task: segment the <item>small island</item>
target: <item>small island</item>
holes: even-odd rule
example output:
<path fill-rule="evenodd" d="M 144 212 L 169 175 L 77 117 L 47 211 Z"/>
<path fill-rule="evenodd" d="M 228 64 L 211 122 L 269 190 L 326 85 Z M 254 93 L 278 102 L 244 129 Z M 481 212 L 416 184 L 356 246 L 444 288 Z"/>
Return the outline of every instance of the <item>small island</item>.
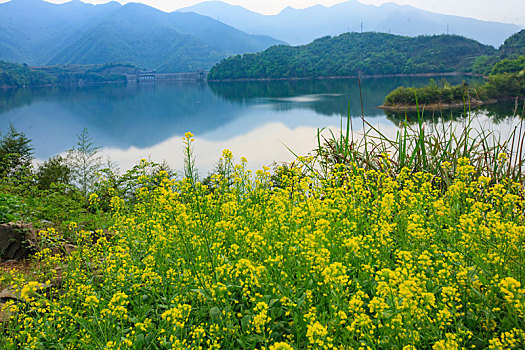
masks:
<path fill-rule="evenodd" d="M 424 108 L 426 110 L 462 109 L 466 106 L 473 107 L 518 98 L 524 99 L 525 93 L 525 57 L 521 56 L 516 59 L 504 59 L 495 64 L 486 82 L 479 86 L 469 86 L 466 82 L 452 86 L 443 78 L 439 83 L 432 79 L 428 85 L 418 88 L 401 86 L 394 90 L 386 96 L 384 104 L 378 107 L 383 110 L 401 112 L 409 112 Z"/>

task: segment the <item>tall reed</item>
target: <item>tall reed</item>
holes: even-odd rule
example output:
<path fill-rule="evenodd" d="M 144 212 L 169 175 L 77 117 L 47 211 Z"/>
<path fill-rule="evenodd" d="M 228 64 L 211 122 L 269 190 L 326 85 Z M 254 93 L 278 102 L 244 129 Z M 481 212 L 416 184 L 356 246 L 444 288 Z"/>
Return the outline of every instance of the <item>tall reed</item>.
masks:
<path fill-rule="evenodd" d="M 432 131 L 427 131 L 423 119 L 424 110 L 420 111 L 416 95 L 417 123 L 410 124 L 406 115 L 397 132 L 395 138 L 388 137 L 376 127 L 366 120 L 363 113 L 360 118 L 363 125 L 363 133 L 353 132 L 353 122 L 348 109 L 345 126 L 342 119 L 339 133 L 327 129 L 328 137 L 324 129 L 317 129 L 317 147 L 313 153 L 313 162 L 307 163 L 307 169 L 316 173 L 318 177 L 324 178 L 336 164 L 343 164 L 353 167 L 385 171 L 393 175 L 398 174 L 403 168 L 407 168 L 412 172 L 424 172 L 432 174 L 436 182 L 445 188 L 451 183 L 459 158 L 469 158 L 477 176 L 490 177 L 494 183 L 517 182 L 523 185 L 525 179 L 523 175 L 525 132 L 523 117 L 525 113 L 525 103 L 522 107 L 520 116 L 517 100 L 514 115 L 522 117 L 520 122 L 514 126 L 509 136 L 505 137 L 493 130 L 485 130 L 482 125 L 475 125 L 475 118 L 470 109 L 469 100 L 464 100 L 465 118 L 462 126 L 440 120 Z"/>

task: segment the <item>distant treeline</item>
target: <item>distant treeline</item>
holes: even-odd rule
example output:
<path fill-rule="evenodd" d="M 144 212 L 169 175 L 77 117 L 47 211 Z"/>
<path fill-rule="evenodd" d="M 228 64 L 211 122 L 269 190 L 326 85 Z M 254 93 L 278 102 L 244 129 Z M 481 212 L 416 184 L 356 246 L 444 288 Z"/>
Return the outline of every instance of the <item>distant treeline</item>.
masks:
<path fill-rule="evenodd" d="M 135 72 L 138 68 L 132 65 L 122 64 L 86 65 L 69 65 L 38 67 L 30 67 L 25 64 L 21 64 L 11 63 L 0 60 L 0 87 L 23 87 L 53 85 L 81 85 L 105 82 L 123 81 L 126 80 L 125 74 Z"/>
<path fill-rule="evenodd" d="M 33 69 L 25 64 L 19 64 L 11 63 L 0 60 L 0 87 L 18 87 L 27 86 L 44 85 L 53 84 L 57 81 L 53 76 L 46 72 Z"/>
<path fill-rule="evenodd" d="M 347 33 L 334 37 L 323 37 L 307 45 L 293 47 L 284 45 L 274 46 L 260 53 L 240 55 L 224 60 L 212 68 L 208 77 L 212 80 L 245 79 L 300 78 L 317 77 L 398 74 L 410 74 L 456 72 L 468 72 L 477 57 L 494 55 L 496 51 L 493 47 L 481 44 L 476 41 L 458 36 L 447 35 L 408 37 L 379 33 L 369 32 L 367 33 Z"/>

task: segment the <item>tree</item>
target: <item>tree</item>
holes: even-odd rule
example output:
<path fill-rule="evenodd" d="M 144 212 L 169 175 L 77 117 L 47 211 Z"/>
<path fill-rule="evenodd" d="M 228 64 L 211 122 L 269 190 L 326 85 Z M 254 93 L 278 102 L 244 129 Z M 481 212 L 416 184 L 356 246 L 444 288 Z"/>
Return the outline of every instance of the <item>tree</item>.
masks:
<path fill-rule="evenodd" d="M 8 133 L 0 140 L 0 172 L 1 176 L 18 177 L 24 172 L 30 169 L 33 158 L 33 148 L 31 145 L 31 140 L 22 132 L 17 131 L 11 123 Z"/>
<path fill-rule="evenodd" d="M 82 132 L 77 136 L 78 140 L 77 144 L 68 153 L 67 159 L 68 158 L 74 181 L 85 197 L 92 189 L 95 182 L 96 174 L 102 167 L 102 157 L 98 155 L 100 147 L 94 145 L 88 133 L 87 128 L 84 128 Z"/>
<path fill-rule="evenodd" d="M 49 159 L 40 165 L 36 173 L 36 178 L 38 186 L 41 190 L 47 190 L 51 188 L 51 184 L 63 184 L 67 185 L 71 184 L 72 176 L 72 170 L 66 159 L 64 157 L 57 155 Z"/>

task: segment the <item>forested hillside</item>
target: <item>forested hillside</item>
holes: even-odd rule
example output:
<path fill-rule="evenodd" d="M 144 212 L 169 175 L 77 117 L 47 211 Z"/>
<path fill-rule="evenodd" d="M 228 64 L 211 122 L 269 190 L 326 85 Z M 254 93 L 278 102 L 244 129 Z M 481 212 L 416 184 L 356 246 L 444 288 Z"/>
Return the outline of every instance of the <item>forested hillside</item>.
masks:
<path fill-rule="evenodd" d="M 34 70 L 26 65 L 15 64 L 0 60 L 0 87 L 18 87 L 34 85 L 43 85 L 55 83 L 56 79 L 48 73 Z"/>
<path fill-rule="evenodd" d="M 139 68 L 132 65 L 125 64 L 83 65 L 50 66 L 34 68 L 24 64 L 11 63 L 0 60 L 0 87 L 30 87 L 48 85 L 81 85 L 115 81 L 126 81 L 125 73 L 135 73 Z"/>
<path fill-rule="evenodd" d="M 494 48 L 466 38 L 449 35 L 410 37 L 368 32 L 370 33 L 346 33 L 336 37 L 323 37 L 307 45 L 294 47 L 282 45 L 272 47 L 260 53 L 240 55 L 224 60 L 210 71 L 208 78 L 213 80 L 236 79 L 297 78 L 332 76 L 351 76 L 360 75 L 431 73 L 464 72 L 469 70 L 475 58 L 481 55 L 492 55 L 497 52 Z"/>
<path fill-rule="evenodd" d="M 506 58 L 515 58 L 519 56 L 525 56 L 525 30 L 523 30 L 509 37 L 500 48 L 501 57 Z"/>

